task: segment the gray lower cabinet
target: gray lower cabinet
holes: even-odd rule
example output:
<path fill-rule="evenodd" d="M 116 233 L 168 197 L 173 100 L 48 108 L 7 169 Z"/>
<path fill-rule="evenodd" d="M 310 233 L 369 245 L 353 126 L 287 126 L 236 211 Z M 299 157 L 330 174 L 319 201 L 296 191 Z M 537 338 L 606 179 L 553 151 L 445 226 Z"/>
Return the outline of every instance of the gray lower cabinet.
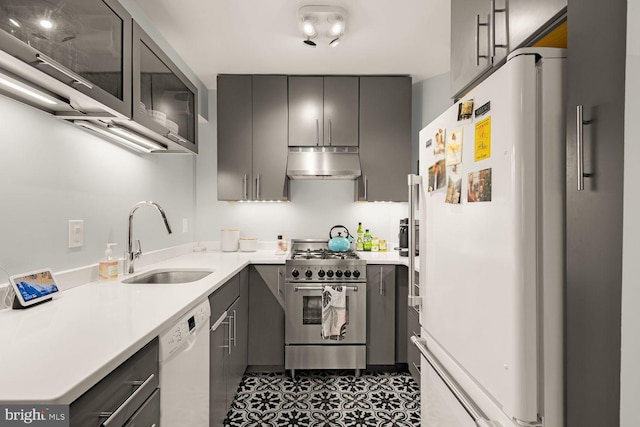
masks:
<path fill-rule="evenodd" d="M 566 260 L 566 339 L 566 427 L 619 426 L 620 421 L 621 298 L 622 290 L 624 150 L 626 37 L 628 1 L 569 0 L 568 9 L 567 103 Z M 578 176 L 577 136 L 578 106 L 583 108 L 584 176 Z M 607 31 L 598 32 L 598 37 L 593 37 L 593 28 L 597 28 L 606 22 Z M 578 191 L 578 179 L 584 180 L 584 188 Z"/>
<path fill-rule="evenodd" d="M 100 427 L 109 419 L 108 425 L 118 427 L 139 425 L 136 420 L 152 420 L 148 425 L 159 424 L 160 411 L 159 404 L 159 348 L 158 339 L 155 339 L 144 347 L 77 399 L 70 406 L 70 427 Z"/>
<path fill-rule="evenodd" d="M 394 365 L 396 361 L 395 335 L 396 329 L 396 288 L 395 265 L 367 265 L 367 365 Z"/>
<path fill-rule="evenodd" d="M 289 76 L 289 146 L 358 146 L 358 76 Z"/>
<path fill-rule="evenodd" d="M 411 171 L 411 78 L 402 76 L 362 76 L 360 80 L 360 121 L 359 125 L 360 143 L 359 149 L 362 174 L 356 181 L 356 200 L 365 201 L 387 201 L 406 202 L 408 198 L 407 183 L 407 176 Z"/>
<path fill-rule="evenodd" d="M 288 183 L 286 175 L 288 107 L 287 103 L 287 76 L 220 75 L 217 80 L 218 88 L 217 98 L 218 160 L 218 200 L 286 200 L 288 196 Z"/>
<path fill-rule="evenodd" d="M 210 353 L 210 426 L 221 426 L 237 390 L 247 365 L 247 356 L 248 300 L 247 296 L 248 286 L 248 271 L 245 269 L 228 281 L 209 297 L 212 314 L 211 320 Z"/>
<path fill-rule="evenodd" d="M 249 270 L 249 304 L 250 308 L 249 325 L 249 350 L 248 363 L 251 368 L 262 370 L 284 370 L 284 330 L 285 326 L 284 299 L 284 265 L 250 265 Z"/>

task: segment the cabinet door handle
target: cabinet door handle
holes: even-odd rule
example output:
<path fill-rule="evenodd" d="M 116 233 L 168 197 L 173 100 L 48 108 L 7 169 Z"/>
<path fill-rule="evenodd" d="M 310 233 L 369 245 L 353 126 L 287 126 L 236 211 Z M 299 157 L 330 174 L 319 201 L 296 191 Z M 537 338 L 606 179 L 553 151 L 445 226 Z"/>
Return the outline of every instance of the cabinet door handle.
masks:
<path fill-rule="evenodd" d="M 243 199 L 246 200 L 248 199 L 248 181 L 247 174 L 244 174 L 243 179 Z"/>
<path fill-rule="evenodd" d="M 237 317 L 236 310 L 233 310 L 233 346 L 236 347 L 237 345 Z"/>
<path fill-rule="evenodd" d="M 85 86 L 89 89 L 93 89 L 93 84 L 73 71 L 64 66 L 53 59 L 41 53 L 36 54 L 36 59 L 40 62 L 47 65 L 63 74 L 72 79 L 75 83 L 80 84 Z"/>
<path fill-rule="evenodd" d="M 256 200 L 260 200 L 260 174 L 257 174 L 256 179 Z"/>
<path fill-rule="evenodd" d="M 479 49 L 480 27 L 488 27 L 489 23 L 487 22 L 481 23 L 479 14 L 476 15 L 475 25 L 476 29 L 475 34 L 475 52 L 476 66 L 480 66 L 480 58 L 488 59 L 490 57 L 487 55 L 480 55 Z"/>
<path fill-rule="evenodd" d="M 281 277 L 282 275 L 281 270 L 279 267 L 277 270 L 278 274 L 277 289 L 278 294 L 282 296 L 283 292 L 281 288 Z"/>
<path fill-rule="evenodd" d="M 496 45 L 495 40 L 495 35 L 496 31 L 495 18 L 496 13 L 505 13 L 506 18 L 507 8 L 496 9 L 495 0 L 490 0 L 490 13 L 489 26 L 491 53 L 492 60 L 496 55 L 496 48 L 508 48 L 508 44 L 502 44 Z"/>
<path fill-rule="evenodd" d="M 233 316 L 229 316 L 228 319 L 228 321 L 226 323 L 228 327 L 228 339 L 229 345 L 227 346 L 229 356 L 232 352 L 232 349 L 231 342 L 233 338 L 232 337 L 232 321 L 234 321 L 235 320 Z"/>
<path fill-rule="evenodd" d="M 583 126 L 593 123 L 591 120 L 584 120 L 583 115 L 583 105 L 577 105 L 576 124 L 576 153 L 577 175 L 577 191 L 584 191 L 584 179 L 585 175 L 584 170 L 584 133 Z"/>
<path fill-rule="evenodd" d="M 380 279 L 379 288 L 379 292 L 381 296 L 384 296 L 384 288 L 383 271 L 383 267 L 380 267 Z"/>
<path fill-rule="evenodd" d="M 151 374 L 118 408 L 112 412 L 103 412 L 99 413 L 98 417 L 101 418 L 107 417 L 108 418 L 100 425 L 104 427 L 109 427 L 113 423 L 120 418 L 120 414 L 127 409 L 131 402 L 149 386 L 155 377 L 155 374 Z M 116 424 L 120 425 L 127 419 L 122 419 Z"/>
<path fill-rule="evenodd" d="M 368 180 L 366 175 L 363 176 L 364 188 L 364 200 L 367 201 L 368 201 Z"/>
<path fill-rule="evenodd" d="M 332 145 L 332 123 L 330 118 L 329 123 L 329 145 Z"/>
<path fill-rule="evenodd" d="M 319 119 L 316 119 L 316 144 L 318 147 L 320 142 L 319 133 Z"/>

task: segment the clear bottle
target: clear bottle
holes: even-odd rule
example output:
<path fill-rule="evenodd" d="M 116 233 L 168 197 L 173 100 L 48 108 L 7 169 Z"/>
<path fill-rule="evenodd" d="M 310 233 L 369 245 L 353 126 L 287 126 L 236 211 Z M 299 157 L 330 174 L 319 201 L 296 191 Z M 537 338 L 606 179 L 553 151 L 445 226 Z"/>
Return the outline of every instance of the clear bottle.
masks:
<path fill-rule="evenodd" d="M 370 233 L 369 229 L 366 229 L 365 234 L 364 232 L 363 249 L 365 251 L 371 251 L 372 245 L 372 237 Z"/>
<path fill-rule="evenodd" d="M 371 251 L 374 252 L 379 252 L 379 239 L 377 236 L 373 236 L 371 240 Z"/>
<path fill-rule="evenodd" d="M 107 243 L 107 248 L 104 253 L 104 257 L 100 260 L 99 265 L 99 281 L 110 281 L 118 279 L 118 259 L 112 256 L 113 253 L 111 247 L 116 245 L 116 243 Z"/>
<path fill-rule="evenodd" d="M 284 237 L 282 235 L 278 235 L 277 238 L 277 252 L 281 253 L 286 252 L 286 240 L 282 238 Z"/>
<path fill-rule="evenodd" d="M 362 251 L 364 250 L 363 246 L 364 240 L 364 233 L 362 228 L 362 224 L 363 223 L 359 222 L 356 236 L 356 250 L 358 251 Z"/>

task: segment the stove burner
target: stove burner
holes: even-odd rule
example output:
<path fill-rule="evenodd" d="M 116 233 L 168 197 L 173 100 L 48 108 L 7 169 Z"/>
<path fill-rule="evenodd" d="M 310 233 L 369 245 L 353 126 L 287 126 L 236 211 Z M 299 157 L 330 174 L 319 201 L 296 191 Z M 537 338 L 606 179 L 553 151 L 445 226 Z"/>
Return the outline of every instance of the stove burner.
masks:
<path fill-rule="evenodd" d="M 337 252 L 324 249 L 316 249 L 314 250 L 309 249 L 305 250 L 294 250 L 291 254 L 291 258 L 289 258 L 293 260 L 316 259 L 359 259 L 359 256 L 355 252 L 351 251 L 341 252 Z"/>

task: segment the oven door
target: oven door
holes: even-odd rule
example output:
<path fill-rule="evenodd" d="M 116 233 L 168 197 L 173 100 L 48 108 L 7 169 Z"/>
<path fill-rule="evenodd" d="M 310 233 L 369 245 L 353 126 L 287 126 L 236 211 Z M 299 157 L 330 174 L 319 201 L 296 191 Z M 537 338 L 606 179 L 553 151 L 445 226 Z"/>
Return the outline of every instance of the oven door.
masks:
<path fill-rule="evenodd" d="M 323 339 L 321 334 L 322 328 L 322 295 L 323 283 L 287 283 L 286 290 L 285 343 L 289 345 L 302 344 L 323 344 L 327 345 L 366 344 L 366 283 L 332 283 L 331 286 L 346 286 L 346 332 L 343 340 Z"/>

